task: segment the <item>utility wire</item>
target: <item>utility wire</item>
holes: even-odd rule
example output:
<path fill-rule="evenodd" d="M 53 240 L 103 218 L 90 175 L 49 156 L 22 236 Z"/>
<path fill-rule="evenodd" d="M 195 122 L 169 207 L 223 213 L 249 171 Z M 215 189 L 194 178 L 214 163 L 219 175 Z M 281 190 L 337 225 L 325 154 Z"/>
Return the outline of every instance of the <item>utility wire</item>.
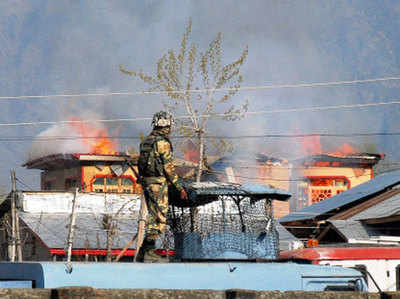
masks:
<path fill-rule="evenodd" d="M 356 84 L 376 82 L 393 81 L 400 80 L 400 77 L 393 76 L 393 77 L 374 78 L 361 80 L 336 81 L 326 82 L 317 82 L 309 83 L 291 84 L 269 85 L 247 86 L 236 88 L 218 88 L 204 89 L 182 90 L 160 91 L 143 91 L 121 92 L 97 93 L 88 93 L 66 94 L 33 95 L 9 96 L 1 96 L 0 100 L 10 100 L 33 99 L 58 98 L 70 98 L 93 97 L 125 96 L 148 95 L 158 95 L 174 93 L 181 94 L 188 93 L 200 93 L 215 92 L 234 91 L 238 90 L 242 91 L 263 90 L 276 89 L 299 88 L 314 87 L 335 86 Z"/>
<path fill-rule="evenodd" d="M 379 136 L 399 136 L 400 132 L 375 132 L 373 133 L 336 133 L 338 134 L 330 133 L 320 133 L 298 134 L 273 134 L 251 135 L 226 136 L 220 135 L 205 135 L 204 138 L 207 139 L 243 139 L 266 138 L 294 138 L 317 137 L 356 137 Z M 6 142 L 13 141 L 33 141 L 31 140 L 40 141 L 65 140 L 74 140 L 97 139 L 141 139 L 141 136 L 106 136 L 108 137 L 100 136 L 41 136 L 7 136 L 5 137 L 0 137 L 0 141 Z M 187 136 L 183 135 L 175 135 L 170 137 L 170 139 L 176 139 L 187 138 Z"/>
<path fill-rule="evenodd" d="M 249 112 L 227 113 L 217 113 L 213 114 L 201 115 L 197 116 L 197 118 L 224 118 L 232 116 L 262 115 L 265 114 L 286 113 L 297 112 L 305 112 L 320 111 L 340 109 L 360 108 L 381 106 L 392 105 L 396 105 L 400 104 L 400 100 L 395 100 L 388 102 L 382 102 L 362 104 L 337 105 L 331 106 L 319 106 L 299 108 L 281 109 L 274 110 L 256 111 Z M 0 127 L 21 126 L 53 125 L 58 124 L 88 123 L 101 123 L 124 122 L 147 121 L 152 120 L 152 117 L 141 117 L 139 118 L 130 118 L 108 119 L 79 120 L 57 121 L 47 121 L 29 122 L 7 123 L 0 123 Z M 180 116 L 174 118 L 176 119 L 189 119 L 192 117 L 188 115 L 184 116 Z"/>

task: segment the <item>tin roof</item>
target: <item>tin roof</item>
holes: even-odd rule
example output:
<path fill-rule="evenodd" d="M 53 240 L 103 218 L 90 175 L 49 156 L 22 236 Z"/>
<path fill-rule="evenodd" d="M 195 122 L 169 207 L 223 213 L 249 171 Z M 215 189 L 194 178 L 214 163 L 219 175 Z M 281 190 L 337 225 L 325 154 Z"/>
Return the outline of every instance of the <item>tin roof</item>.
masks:
<path fill-rule="evenodd" d="M 46 156 L 26 162 L 22 166 L 31 169 L 37 169 L 46 170 L 66 168 L 73 167 L 86 163 L 96 163 L 100 162 L 123 163 L 130 162 L 136 164 L 138 159 L 138 155 L 133 157 L 132 156 L 120 153 L 112 155 L 95 154 L 69 153 L 64 154 L 60 153 Z"/>
<path fill-rule="evenodd" d="M 348 220 L 328 220 L 333 226 L 337 232 L 341 235 L 348 241 L 351 239 L 368 239 L 373 236 L 378 236 L 379 232 L 375 229 L 365 224 L 360 221 Z"/>
<path fill-rule="evenodd" d="M 316 162 L 338 162 L 342 165 L 364 165 L 370 167 L 376 164 L 382 159 L 383 155 L 379 154 L 361 153 L 357 153 L 359 154 L 355 154 L 344 156 L 340 156 L 332 154 L 324 154 L 312 155 L 297 159 L 294 162 L 300 163 L 304 165 L 311 165 Z M 334 167 L 334 164 L 330 165 Z"/>
<path fill-rule="evenodd" d="M 21 219 L 42 241 L 48 248 L 59 248 L 64 249 L 67 245 L 68 229 L 70 222 L 70 214 L 64 213 L 53 214 L 31 213 L 18 213 Z M 102 218 L 100 214 L 76 213 L 76 229 L 74 233 L 73 244 L 73 249 L 107 249 L 107 233 L 102 224 Z M 117 249 L 124 248 L 137 231 L 137 217 L 119 217 L 117 224 L 117 234 L 114 236 L 112 248 Z M 129 248 L 135 248 L 134 244 Z"/>
<path fill-rule="evenodd" d="M 400 189 L 397 189 L 398 192 L 393 192 L 392 196 L 381 202 L 380 202 L 373 206 L 357 214 L 350 218 L 352 220 L 364 220 L 382 218 L 400 215 Z"/>
<path fill-rule="evenodd" d="M 266 184 L 237 184 L 217 182 L 212 181 L 204 182 L 192 182 L 184 181 L 183 184 L 188 194 L 188 200 L 184 201 L 181 200 L 175 190 L 171 190 L 170 197 L 170 202 L 172 205 L 185 207 L 203 205 L 213 201 L 217 200 L 222 196 L 234 196 L 249 197 L 253 199 L 269 199 L 285 201 L 290 198 L 291 194 L 284 190 L 278 189 Z"/>
<path fill-rule="evenodd" d="M 319 202 L 281 218 L 279 220 L 280 223 L 309 220 L 319 217 L 325 219 L 329 217 L 334 212 L 335 214 L 346 208 L 351 206 L 356 203 L 367 199 L 374 195 L 381 193 L 390 188 L 400 183 L 400 171 L 394 171 L 392 172 L 384 173 L 365 183 L 359 185 L 337 195 Z"/>

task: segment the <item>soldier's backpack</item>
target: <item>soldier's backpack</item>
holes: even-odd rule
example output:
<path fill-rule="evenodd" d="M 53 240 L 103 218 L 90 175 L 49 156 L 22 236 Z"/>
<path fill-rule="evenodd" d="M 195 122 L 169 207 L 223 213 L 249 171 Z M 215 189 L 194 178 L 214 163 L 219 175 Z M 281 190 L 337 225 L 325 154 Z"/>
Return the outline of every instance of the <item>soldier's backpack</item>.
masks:
<path fill-rule="evenodd" d="M 160 158 L 155 152 L 155 146 L 156 142 L 166 139 L 160 136 L 149 135 L 140 145 L 140 154 L 138 162 L 139 175 L 142 177 L 158 177 L 164 175 L 163 166 L 162 162 Z"/>

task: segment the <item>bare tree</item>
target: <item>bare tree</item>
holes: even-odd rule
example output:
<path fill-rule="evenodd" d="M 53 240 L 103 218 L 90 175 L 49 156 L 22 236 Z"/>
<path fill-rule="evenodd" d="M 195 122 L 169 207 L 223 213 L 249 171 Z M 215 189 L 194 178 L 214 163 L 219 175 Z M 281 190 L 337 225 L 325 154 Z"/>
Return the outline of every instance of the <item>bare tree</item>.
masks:
<path fill-rule="evenodd" d="M 187 26 L 181 42 L 179 51 L 169 50 L 157 63 L 157 69 L 155 75 L 149 75 L 141 71 L 129 71 L 120 66 L 121 72 L 138 78 L 149 85 L 151 91 L 162 91 L 166 93 L 169 99 L 165 104 L 166 108 L 174 114 L 184 111 L 188 118 L 177 118 L 177 133 L 195 142 L 199 151 L 199 160 L 196 181 L 200 181 L 205 162 L 205 137 L 209 120 L 218 117 L 228 121 L 234 121 L 243 117 L 248 107 L 248 101 L 238 107 L 232 103 L 232 99 L 237 93 L 242 82 L 242 77 L 239 70 L 248 56 L 248 50 L 246 46 L 239 58 L 231 63 L 223 65 L 221 45 L 222 34 L 218 33 L 216 38 L 210 43 L 208 49 L 203 53 L 198 53 L 198 47 L 190 39 L 192 24 L 191 19 Z M 231 150 L 232 145 L 222 139 L 217 140 L 210 140 L 220 151 Z"/>

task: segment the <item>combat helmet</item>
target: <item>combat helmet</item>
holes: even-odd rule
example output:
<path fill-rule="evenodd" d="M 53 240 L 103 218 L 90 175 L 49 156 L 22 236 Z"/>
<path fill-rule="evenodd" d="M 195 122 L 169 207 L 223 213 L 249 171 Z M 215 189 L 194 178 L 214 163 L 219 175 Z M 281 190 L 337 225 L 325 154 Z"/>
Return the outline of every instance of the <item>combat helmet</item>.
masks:
<path fill-rule="evenodd" d="M 172 126 L 173 122 L 173 119 L 171 114 L 167 112 L 163 111 L 162 111 L 155 113 L 153 117 L 152 124 L 153 127 L 168 127 Z"/>

